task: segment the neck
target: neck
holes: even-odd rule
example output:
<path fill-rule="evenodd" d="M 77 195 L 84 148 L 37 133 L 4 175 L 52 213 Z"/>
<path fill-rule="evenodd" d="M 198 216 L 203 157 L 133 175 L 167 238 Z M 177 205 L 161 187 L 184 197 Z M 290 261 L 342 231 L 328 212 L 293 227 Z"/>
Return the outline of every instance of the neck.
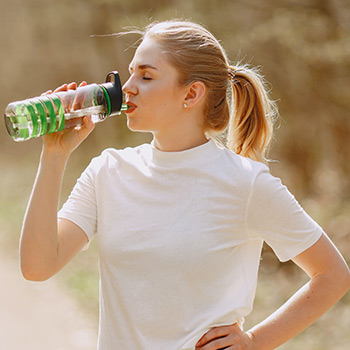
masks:
<path fill-rule="evenodd" d="M 153 132 L 154 141 L 154 145 L 158 150 L 166 152 L 175 152 L 182 151 L 196 147 L 201 145 L 207 142 L 208 140 L 204 133 L 202 132 L 193 133 L 190 129 L 183 129 L 180 134 L 166 135 L 161 135 Z"/>

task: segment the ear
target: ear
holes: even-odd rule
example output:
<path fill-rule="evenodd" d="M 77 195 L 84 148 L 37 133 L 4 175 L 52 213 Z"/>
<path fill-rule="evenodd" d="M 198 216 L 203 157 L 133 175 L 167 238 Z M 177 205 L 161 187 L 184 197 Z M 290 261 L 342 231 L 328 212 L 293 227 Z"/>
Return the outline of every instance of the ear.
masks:
<path fill-rule="evenodd" d="M 204 83 L 200 81 L 196 81 L 192 83 L 191 83 L 186 90 L 186 95 L 184 99 L 183 103 L 185 103 L 189 108 L 194 107 L 200 104 L 204 101 L 205 96 L 206 92 L 206 87 Z"/>

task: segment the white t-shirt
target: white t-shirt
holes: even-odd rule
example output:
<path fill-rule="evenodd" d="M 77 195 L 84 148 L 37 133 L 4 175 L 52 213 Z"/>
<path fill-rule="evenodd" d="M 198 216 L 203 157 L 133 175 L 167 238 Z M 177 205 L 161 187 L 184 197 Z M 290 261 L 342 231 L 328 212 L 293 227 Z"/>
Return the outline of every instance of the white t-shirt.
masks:
<path fill-rule="evenodd" d="M 59 217 L 70 220 L 82 228 L 90 240 L 97 234 L 100 260 L 100 315 L 99 350 L 121 349 L 166 350 L 193 349 L 200 337 L 211 327 L 241 322 L 251 312 L 257 281 L 257 275 L 262 245 L 265 240 L 273 249 L 281 261 L 289 260 L 314 244 L 322 234 L 322 230 L 303 210 L 279 179 L 272 176 L 265 165 L 237 155 L 226 149 L 220 148 L 211 140 L 205 144 L 183 152 L 161 152 L 149 144 L 122 150 L 108 149 L 92 161 L 81 176 L 67 201 L 59 213 Z"/>

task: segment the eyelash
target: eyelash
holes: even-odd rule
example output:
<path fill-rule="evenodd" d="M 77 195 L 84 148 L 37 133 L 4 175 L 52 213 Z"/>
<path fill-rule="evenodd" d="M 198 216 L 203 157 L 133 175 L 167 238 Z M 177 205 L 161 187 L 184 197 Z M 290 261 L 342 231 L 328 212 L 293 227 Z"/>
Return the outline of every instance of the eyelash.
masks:
<path fill-rule="evenodd" d="M 147 77 L 143 76 L 142 78 L 141 76 L 142 80 L 149 81 L 154 80 L 151 78 Z M 130 71 L 129 74 L 131 75 L 134 73 Z"/>

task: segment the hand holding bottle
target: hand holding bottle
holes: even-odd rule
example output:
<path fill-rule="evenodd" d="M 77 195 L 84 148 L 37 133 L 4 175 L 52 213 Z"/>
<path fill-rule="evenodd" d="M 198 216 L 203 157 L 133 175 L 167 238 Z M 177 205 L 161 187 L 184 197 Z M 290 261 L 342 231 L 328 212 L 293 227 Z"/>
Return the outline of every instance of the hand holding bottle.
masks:
<path fill-rule="evenodd" d="M 62 130 L 85 125 L 83 121 L 85 116 L 90 115 L 94 123 L 104 121 L 108 116 L 118 115 L 129 106 L 122 104 L 123 97 L 121 84 L 118 71 L 109 72 L 106 78 L 106 82 L 102 84 L 97 84 L 93 83 L 88 85 L 84 82 L 77 87 L 76 83 L 65 84 L 53 91 L 50 90 L 41 96 L 10 103 L 5 110 L 5 121 L 6 127 L 11 137 L 16 141 L 23 141 L 49 134 L 61 132 Z"/>
<path fill-rule="evenodd" d="M 66 121 L 65 129 L 61 131 L 49 134 L 43 136 L 43 151 L 65 153 L 68 155 L 91 133 L 94 128 L 94 124 L 91 119 L 91 116 L 79 117 L 81 124 L 82 123 L 80 127 L 75 127 L 77 124 L 75 119 Z M 73 100 L 70 100 L 71 96 L 67 94 L 65 99 L 62 99 L 63 110 L 67 113 L 71 112 L 71 107 L 73 111 L 80 110 L 83 104 L 85 96 L 83 92 L 79 92 L 75 95 Z M 71 90 L 76 90 L 78 85 L 74 82 L 69 84 L 64 84 L 53 91 L 54 93 Z M 81 87 L 85 86 L 88 84 L 84 81 L 78 86 Z M 53 92 L 50 90 L 42 95 L 48 95 Z M 71 125 L 68 123 L 72 121 Z"/>

